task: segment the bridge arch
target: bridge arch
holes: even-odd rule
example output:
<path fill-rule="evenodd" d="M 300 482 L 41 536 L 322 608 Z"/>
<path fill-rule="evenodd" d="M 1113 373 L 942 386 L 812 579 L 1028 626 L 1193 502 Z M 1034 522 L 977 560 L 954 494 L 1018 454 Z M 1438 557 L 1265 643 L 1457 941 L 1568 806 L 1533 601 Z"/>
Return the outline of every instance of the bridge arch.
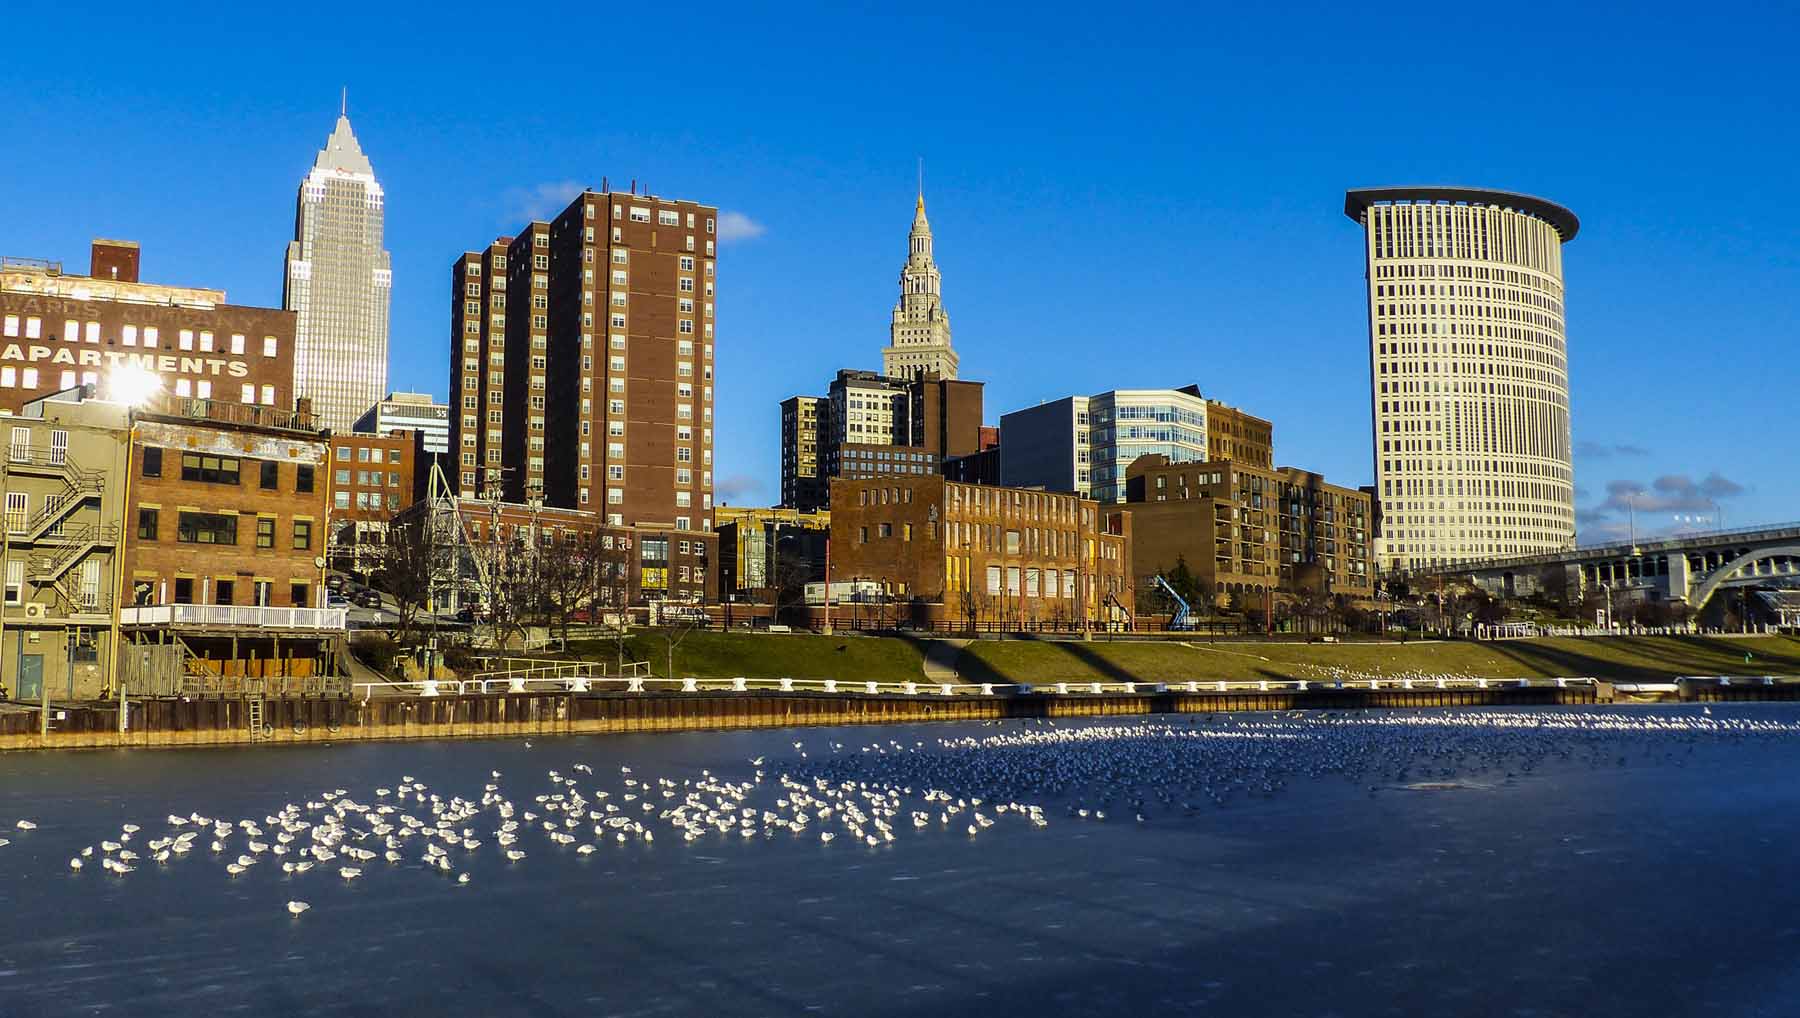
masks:
<path fill-rule="evenodd" d="M 1696 612 L 1705 606 L 1717 589 L 1733 579 L 1738 572 L 1745 567 L 1760 561 L 1781 558 L 1793 559 L 1797 564 L 1795 575 L 1800 575 L 1800 544 L 1785 544 L 1753 549 L 1735 557 L 1712 571 L 1687 600 Z"/>

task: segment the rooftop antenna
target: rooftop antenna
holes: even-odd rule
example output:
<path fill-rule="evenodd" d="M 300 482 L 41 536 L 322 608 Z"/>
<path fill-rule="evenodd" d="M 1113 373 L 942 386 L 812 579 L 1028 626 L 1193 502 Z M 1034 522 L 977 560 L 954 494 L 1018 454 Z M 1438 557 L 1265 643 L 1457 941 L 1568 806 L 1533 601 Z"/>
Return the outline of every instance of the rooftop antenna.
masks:
<path fill-rule="evenodd" d="M 347 86 L 344 86 L 341 90 L 340 113 L 340 117 L 347 117 Z"/>

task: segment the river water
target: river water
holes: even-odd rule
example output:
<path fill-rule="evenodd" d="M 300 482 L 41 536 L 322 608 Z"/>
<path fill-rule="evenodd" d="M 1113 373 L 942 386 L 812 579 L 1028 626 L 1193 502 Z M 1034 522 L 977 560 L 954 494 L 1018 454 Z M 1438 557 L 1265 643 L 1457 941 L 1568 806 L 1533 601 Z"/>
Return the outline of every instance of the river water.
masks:
<path fill-rule="evenodd" d="M 236 750 L 16 754 L 0 760 L 0 1014 L 1031 1015 L 1791 1015 L 1800 1012 L 1800 892 L 1789 867 L 1800 838 L 1800 708 L 1719 704 L 1710 718 L 1689 707 L 1265 718 L 1115 719 L 1089 724 L 969 724 Z M 397 839 L 402 862 L 367 861 L 346 881 L 342 854 L 303 873 L 282 873 L 345 799 L 343 846 L 382 847 L 405 815 L 430 825 L 432 795 L 473 801 L 480 812 L 452 823 L 482 845 L 449 848 L 450 872 L 424 866 L 425 836 Z M 285 804 L 296 840 L 231 877 L 224 868 L 258 838 L 236 830 L 214 854 L 211 827 L 163 864 L 148 845 L 197 825 L 169 825 L 168 815 L 253 822 L 272 846 Z M 135 823 L 133 873 L 105 872 L 98 847 L 77 872 L 68 860 Z M 691 839 L 666 813 L 690 795 L 734 809 Z M 595 836 L 585 815 L 564 846 L 541 829 L 564 818 L 571 794 L 600 817 L 633 817 Z M 872 790 L 893 786 L 898 808 L 874 847 L 850 834 L 877 835 Z M 797 813 L 803 796 L 836 808 L 797 832 L 768 821 Z M 495 841 L 502 798 L 512 803 L 516 862 Z M 1043 824 L 1009 807 L 1040 805 Z"/>

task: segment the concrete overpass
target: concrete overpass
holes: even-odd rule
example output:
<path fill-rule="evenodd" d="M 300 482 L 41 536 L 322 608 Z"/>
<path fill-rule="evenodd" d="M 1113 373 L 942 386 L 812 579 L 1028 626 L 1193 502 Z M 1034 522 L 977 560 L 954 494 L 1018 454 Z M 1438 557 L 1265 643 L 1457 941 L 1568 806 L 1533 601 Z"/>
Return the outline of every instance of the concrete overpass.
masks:
<path fill-rule="evenodd" d="M 1602 588 L 1640 600 L 1684 602 L 1698 613 L 1721 589 L 1787 582 L 1800 586 L 1800 522 L 1744 529 L 1683 535 L 1583 547 L 1564 552 L 1473 562 L 1413 572 L 1407 578 L 1417 583 L 1443 577 L 1469 579 L 1496 595 L 1519 596 L 1541 593 L 1575 602 Z"/>

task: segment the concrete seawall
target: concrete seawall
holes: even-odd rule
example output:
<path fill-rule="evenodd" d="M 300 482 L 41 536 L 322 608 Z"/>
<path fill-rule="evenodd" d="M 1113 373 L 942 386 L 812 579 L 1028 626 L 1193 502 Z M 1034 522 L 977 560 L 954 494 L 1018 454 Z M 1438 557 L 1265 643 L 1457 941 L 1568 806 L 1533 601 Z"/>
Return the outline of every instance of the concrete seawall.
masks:
<path fill-rule="evenodd" d="M 1382 690 L 1319 688 L 1301 691 L 1179 692 L 1053 696 L 921 696 L 762 692 L 723 694 L 500 693 L 415 699 L 272 698 L 264 701 L 264 727 L 259 733 L 249 730 L 249 701 L 233 697 L 132 702 L 127 731 L 119 733 L 117 705 L 53 708 L 49 736 L 40 736 L 37 711 L 19 711 L 0 717 L 0 750 L 280 745 L 378 740 L 499 738 L 538 735 L 631 733 L 984 720 L 1326 709 L 1347 710 L 1581 704 L 1597 702 L 1595 686 L 1526 688 Z"/>

